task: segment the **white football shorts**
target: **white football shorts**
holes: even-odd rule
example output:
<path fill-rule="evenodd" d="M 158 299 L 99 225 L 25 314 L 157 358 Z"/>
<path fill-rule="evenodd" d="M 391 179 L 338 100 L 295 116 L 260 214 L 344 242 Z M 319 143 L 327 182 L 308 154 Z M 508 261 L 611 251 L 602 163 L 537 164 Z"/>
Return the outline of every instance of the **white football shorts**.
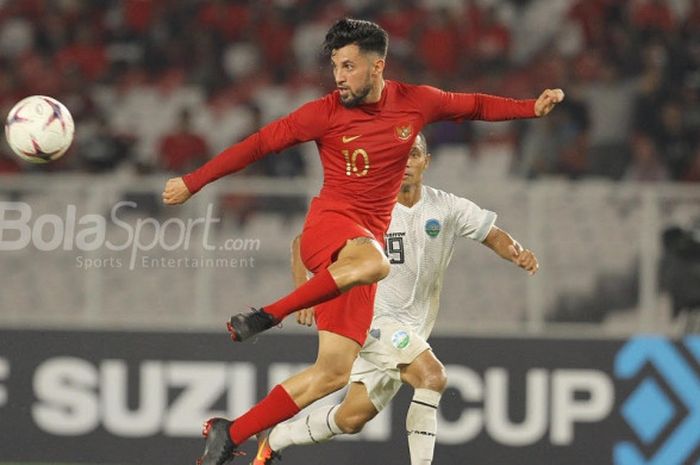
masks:
<path fill-rule="evenodd" d="M 431 348 L 427 341 L 408 327 L 396 322 L 383 321 L 377 324 L 373 323 L 366 341 L 353 365 L 350 377 L 350 382 L 359 382 L 364 384 L 368 392 L 370 400 L 378 411 L 383 410 L 400 389 L 402 383 L 400 377 L 399 365 L 411 364 L 421 353 Z"/>

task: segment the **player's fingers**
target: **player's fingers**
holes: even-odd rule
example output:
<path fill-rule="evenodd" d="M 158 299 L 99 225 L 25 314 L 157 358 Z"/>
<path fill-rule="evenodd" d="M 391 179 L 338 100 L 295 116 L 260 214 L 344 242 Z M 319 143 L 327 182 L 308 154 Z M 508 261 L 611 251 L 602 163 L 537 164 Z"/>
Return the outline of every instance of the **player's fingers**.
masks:
<path fill-rule="evenodd" d="M 513 246 L 512 244 L 508 246 L 508 249 L 510 253 L 513 258 L 517 258 L 519 254 L 517 250 L 514 245 Z"/>
<path fill-rule="evenodd" d="M 296 312 L 296 319 L 298 324 L 302 325 L 309 326 L 308 321 L 307 313 L 308 309 L 303 309 Z"/>
<path fill-rule="evenodd" d="M 537 271 L 539 269 L 539 265 L 537 260 L 534 254 L 528 251 L 527 257 L 523 264 L 523 268 L 528 271 L 530 275 L 534 275 Z"/>
<path fill-rule="evenodd" d="M 535 261 L 531 259 L 524 263 L 523 268 L 529 272 L 531 272 L 535 270 L 537 266 L 537 265 Z"/>
<path fill-rule="evenodd" d="M 304 313 L 305 319 L 304 324 L 309 327 L 312 326 L 314 318 L 313 308 L 309 308 L 311 309 L 304 309 Z"/>
<path fill-rule="evenodd" d="M 542 93 L 537 100 L 535 108 L 535 112 L 538 117 L 544 116 L 548 115 L 559 102 L 563 101 L 564 97 L 564 92 L 560 89 L 545 89 Z"/>
<path fill-rule="evenodd" d="M 171 203 L 173 199 L 173 194 L 172 179 L 169 179 L 166 183 L 162 194 L 162 198 L 164 203 L 167 204 L 171 204 Z"/>
<path fill-rule="evenodd" d="M 182 202 L 177 201 L 177 200 L 174 196 L 170 194 L 171 195 L 164 196 L 163 200 L 166 205 L 175 205 Z"/>
<path fill-rule="evenodd" d="M 551 91 L 552 97 L 555 103 L 559 103 L 563 101 L 565 97 L 565 94 L 562 89 L 556 88 L 558 89 L 554 89 Z"/>
<path fill-rule="evenodd" d="M 535 256 L 529 251 L 524 251 L 519 258 L 518 262 L 521 267 L 529 271 L 534 268 L 537 262 Z"/>
<path fill-rule="evenodd" d="M 544 105 L 543 103 L 545 113 L 549 113 L 553 109 L 556 104 L 556 103 L 553 97 L 549 96 L 544 99 Z"/>
<path fill-rule="evenodd" d="M 564 100 L 564 92 L 560 89 L 548 89 L 544 92 L 546 99 L 554 103 L 558 103 Z"/>
<path fill-rule="evenodd" d="M 522 255 L 524 263 L 529 264 L 537 262 L 534 255 L 531 251 L 527 250 L 525 251 L 524 251 Z"/>
<path fill-rule="evenodd" d="M 531 276 L 535 275 L 538 271 L 539 270 L 539 266 L 536 262 L 532 267 L 532 268 L 528 270 L 529 275 Z"/>
<path fill-rule="evenodd" d="M 517 266 L 527 271 L 530 264 L 525 260 L 519 259 L 517 263 Z"/>

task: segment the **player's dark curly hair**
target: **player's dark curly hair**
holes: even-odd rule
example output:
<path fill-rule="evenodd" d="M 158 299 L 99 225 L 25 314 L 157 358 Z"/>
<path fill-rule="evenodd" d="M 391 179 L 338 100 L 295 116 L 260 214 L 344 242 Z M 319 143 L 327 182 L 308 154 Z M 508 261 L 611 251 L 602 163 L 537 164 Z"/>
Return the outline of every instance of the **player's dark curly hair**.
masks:
<path fill-rule="evenodd" d="M 335 23 L 329 30 L 326 35 L 323 45 L 323 53 L 330 56 L 334 50 L 338 49 L 350 44 L 355 44 L 364 52 L 373 52 L 377 53 L 381 56 L 386 57 L 388 46 L 388 33 L 377 24 L 370 21 L 347 18 L 343 18 Z"/>

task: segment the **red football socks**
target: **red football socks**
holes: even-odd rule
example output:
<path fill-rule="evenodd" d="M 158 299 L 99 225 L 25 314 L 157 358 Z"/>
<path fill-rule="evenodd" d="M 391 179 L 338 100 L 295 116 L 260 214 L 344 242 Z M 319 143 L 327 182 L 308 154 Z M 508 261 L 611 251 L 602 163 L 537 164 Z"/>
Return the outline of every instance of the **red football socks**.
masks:
<path fill-rule="evenodd" d="M 311 307 L 331 299 L 339 295 L 340 291 L 329 271 L 326 269 L 318 273 L 304 284 L 286 296 L 274 303 L 263 307 L 263 310 L 268 314 L 274 317 L 277 321 L 281 321 L 288 315 L 298 310 Z"/>
<path fill-rule="evenodd" d="M 282 385 L 276 385 L 265 398 L 232 423 L 229 429 L 229 434 L 234 444 L 240 445 L 246 440 L 255 434 L 269 428 L 290 418 L 297 414 L 301 410 L 283 387 Z"/>

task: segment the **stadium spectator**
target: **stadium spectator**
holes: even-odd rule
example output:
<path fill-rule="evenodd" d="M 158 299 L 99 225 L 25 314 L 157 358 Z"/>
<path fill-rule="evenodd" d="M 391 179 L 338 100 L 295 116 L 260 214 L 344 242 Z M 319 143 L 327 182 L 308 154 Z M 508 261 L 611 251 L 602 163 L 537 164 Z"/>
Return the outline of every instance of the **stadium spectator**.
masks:
<path fill-rule="evenodd" d="M 658 32 L 671 33 L 676 22 L 670 7 L 665 0 L 636 0 L 629 3 L 629 13 L 631 20 L 631 25 L 644 32 Z"/>
<path fill-rule="evenodd" d="M 645 135 L 640 135 L 632 139 L 631 148 L 631 163 L 627 168 L 624 177 L 625 180 L 634 181 L 653 182 L 664 181 L 669 179 L 668 171 L 662 160 L 660 159 L 656 145 L 652 139 Z"/>
<path fill-rule="evenodd" d="M 688 165 L 688 167 L 679 180 L 686 182 L 692 182 L 696 183 L 700 182 L 700 144 L 695 149 L 694 153 Z"/>
<path fill-rule="evenodd" d="M 188 110 L 184 110 L 180 112 L 177 125 L 173 132 L 166 134 L 161 140 L 159 146 L 159 162 L 161 167 L 167 171 L 177 172 L 181 172 L 190 170 L 204 162 L 209 157 L 209 151 L 206 142 L 202 136 L 193 130 L 191 120 L 191 116 Z"/>
<path fill-rule="evenodd" d="M 75 33 L 75 40 L 67 46 L 58 52 L 55 58 L 55 64 L 59 70 L 66 70 L 76 67 L 84 76 L 92 81 L 100 79 L 105 73 L 107 69 L 107 57 L 103 43 L 96 37 L 92 24 L 82 22 Z"/>
<path fill-rule="evenodd" d="M 603 59 L 600 68 L 599 79 L 584 85 L 583 92 L 591 123 L 590 134 L 589 165 L 589 174 L 618 180 L 622 175 L 629 160 L 629 155 L 627 151 L 627 144 L 634 101 L 636 96 L 634 83 L 620 76 L 620 71 L 616 63 Z"/>
<path fill-rule="evenodd" d="M 664 155 L 664 159 L 673 179 L 680 179 L 690 164 L 691 158 L 693 155 L 693 135 L 688 133 L 685 127 L 682 106 L 679 102 L 671 101 L 666 101 L 658 111 L 660 112 L 660 125 L 659 130 L 654 136 L 656 141 Z"/>
<path fill-rule="evenodd" d="M 474 57 L 481 66 L 485 66 L 487 70 L 500 69 L 506 65 L 510 50 L 511 35 L 507 26 L 498 20 L 496 7 L 492 6 L 483 11 L 478 27 L 467 44 L 469 48 L 473 49 Z"/>
<path fill-rule="evenodd" d="M 90 172 L 99 173 L 113 170 L 124 161 L 130 158 L 131 143 L 129 139 L 113 132 L 103 117 L 98 117 L 94 120 L 84 121 L 81 127 L 81 137 L 75 142 L 79 150 L 75 150 L 78 161 L 78 167 Z"/>
<path fill-rule="evenodd" d="M 457 27 L 448 10 L 439 10 L 428 17 L 426 26 L 423 30 L 419 40 L 417 48 L 421 55 L 425 68 L 438 75 L 451 75 L 455 73 L 457 69 L 459 46 Z"/>

